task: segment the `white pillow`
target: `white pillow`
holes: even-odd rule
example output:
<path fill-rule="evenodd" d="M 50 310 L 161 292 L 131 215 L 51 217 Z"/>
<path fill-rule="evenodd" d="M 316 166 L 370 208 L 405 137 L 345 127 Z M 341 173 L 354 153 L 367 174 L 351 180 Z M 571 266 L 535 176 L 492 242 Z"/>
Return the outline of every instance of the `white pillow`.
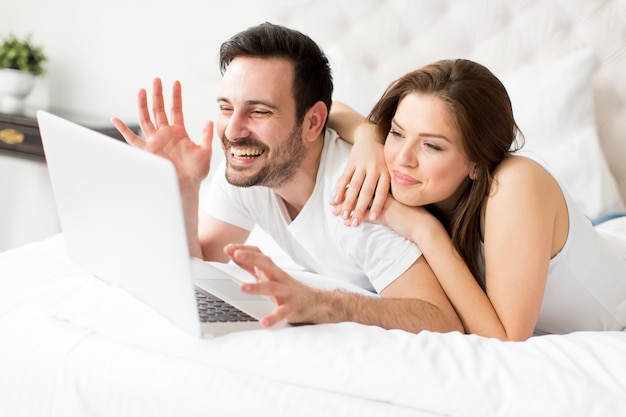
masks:
<path fill-rule="evenodd" d="M 524 67 L 500 78 L 510 95 L 515 118 L 526 140 L 521 153 L 542 163 L 561 183 L 578 203 L 586 216 L 592 219 L 608 214 L 624 211 L 624 204 L 620 196 L 616 182 L 609 168 L 599 142 L 594 113 L 592 78 L 595 62 L 593 50 L 585 49 L 567 55 L 551 63 Z"/>

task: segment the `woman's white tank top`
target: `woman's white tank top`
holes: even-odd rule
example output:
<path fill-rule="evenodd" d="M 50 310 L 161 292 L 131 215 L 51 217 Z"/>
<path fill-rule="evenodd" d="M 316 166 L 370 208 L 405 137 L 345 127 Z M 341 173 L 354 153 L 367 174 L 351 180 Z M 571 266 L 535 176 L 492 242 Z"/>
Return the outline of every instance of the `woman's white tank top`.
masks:
<path fill-rule="evenodd" d="M 621 222 L 623 226 L 621 231 L 593 225 L 583 214 L 577 204 L 561 185 L 561 189 L 565 198 L 569 215 L 569 227 L 568 236 L 563 248 L 550 262 L 544 295 L 535 334 L 545 334 L 549 333 L 562 334 L 577 331 L 626 330 L 626 217 L 622 217 L 609 222 Z M 481 253 L 481 272 L 484 281 L 484 253 Z"/>

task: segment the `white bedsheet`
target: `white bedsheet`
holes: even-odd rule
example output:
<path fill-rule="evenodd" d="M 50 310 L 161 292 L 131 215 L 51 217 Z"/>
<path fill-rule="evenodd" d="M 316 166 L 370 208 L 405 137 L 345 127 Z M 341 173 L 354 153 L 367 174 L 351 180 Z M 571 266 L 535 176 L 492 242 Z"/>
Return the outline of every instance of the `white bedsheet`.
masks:
<path fill-rule="evenodd" d="M 505 342 L 457 333 L 445 334 L 423 332 L 417 335 L 348 323 L 249 332 L 199 340 L 187 335 L 119 289 L 106 286 L 71 263 L 65 253 L 61 235 L 0 254 L 0 416 L 248 416 L 252 415 L 293 416 L 436 416 L 626 416 L 626 332 L 582 332 L 561 336 L 554 335 L 535 337 L 526 342 Z"/>

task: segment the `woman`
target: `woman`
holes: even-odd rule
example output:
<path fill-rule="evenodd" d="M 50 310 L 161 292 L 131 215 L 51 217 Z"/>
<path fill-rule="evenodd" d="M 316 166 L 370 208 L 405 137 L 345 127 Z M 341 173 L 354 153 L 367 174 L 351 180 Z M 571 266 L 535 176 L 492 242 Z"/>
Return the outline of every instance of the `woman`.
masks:
<path fill-rule="evenodd" d="M 539 164 L 515 153 L 518 135 L 509 97 L 502 83 L 485 67 L 467 60 L 448 60 L 438 62 L 407 74 L 392 83 L 366 119 L 338 102 L 331 114 L 330 125 L 349 141 L 359 136 L 349 165 L 338 187 L 334 212 L 342 214 L 348 223 L 356 225 L 364 215 L 363 202 L 369 202 L 377 189 L 368 219 L 382 222 L 414 242 L 420 247 L 461 319 L 467 332 L 507 340 L 524 340 L 536 333 L 564 333 L 580 330 L 623 330 L 626 326 L 626 234 L 594 228 L 559 183 Z M 380 177 L 360 173 L 376 171 L 374 140 L 384 141 L 384 157 L 389 175 Z M 386 198 L 385 190 L 390 180 L 393 198 Z M 357 201 L 355 190 L 360 190 L 358 209 L 351 213 Z"/>

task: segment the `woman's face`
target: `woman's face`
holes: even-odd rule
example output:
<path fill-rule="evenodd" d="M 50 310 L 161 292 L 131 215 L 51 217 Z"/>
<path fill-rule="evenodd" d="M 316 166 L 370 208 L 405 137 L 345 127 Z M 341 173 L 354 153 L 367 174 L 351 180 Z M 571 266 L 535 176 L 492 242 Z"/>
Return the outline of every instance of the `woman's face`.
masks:
<path fill-rule="evenodd" d="M 445 213 L 450 212 L 456 205 L 473 169 L 475 164 L 469 161 L 463 150 L 460 133 L 452 122 L 451 117 L 442 100 L 433 95 L 412 92 L 400 101 L 384 146 L 385 159 L 391 176 L 391 187 L 394 198 L 400 202 L 412 206 L 420 206 L 432 204 Z"/>

